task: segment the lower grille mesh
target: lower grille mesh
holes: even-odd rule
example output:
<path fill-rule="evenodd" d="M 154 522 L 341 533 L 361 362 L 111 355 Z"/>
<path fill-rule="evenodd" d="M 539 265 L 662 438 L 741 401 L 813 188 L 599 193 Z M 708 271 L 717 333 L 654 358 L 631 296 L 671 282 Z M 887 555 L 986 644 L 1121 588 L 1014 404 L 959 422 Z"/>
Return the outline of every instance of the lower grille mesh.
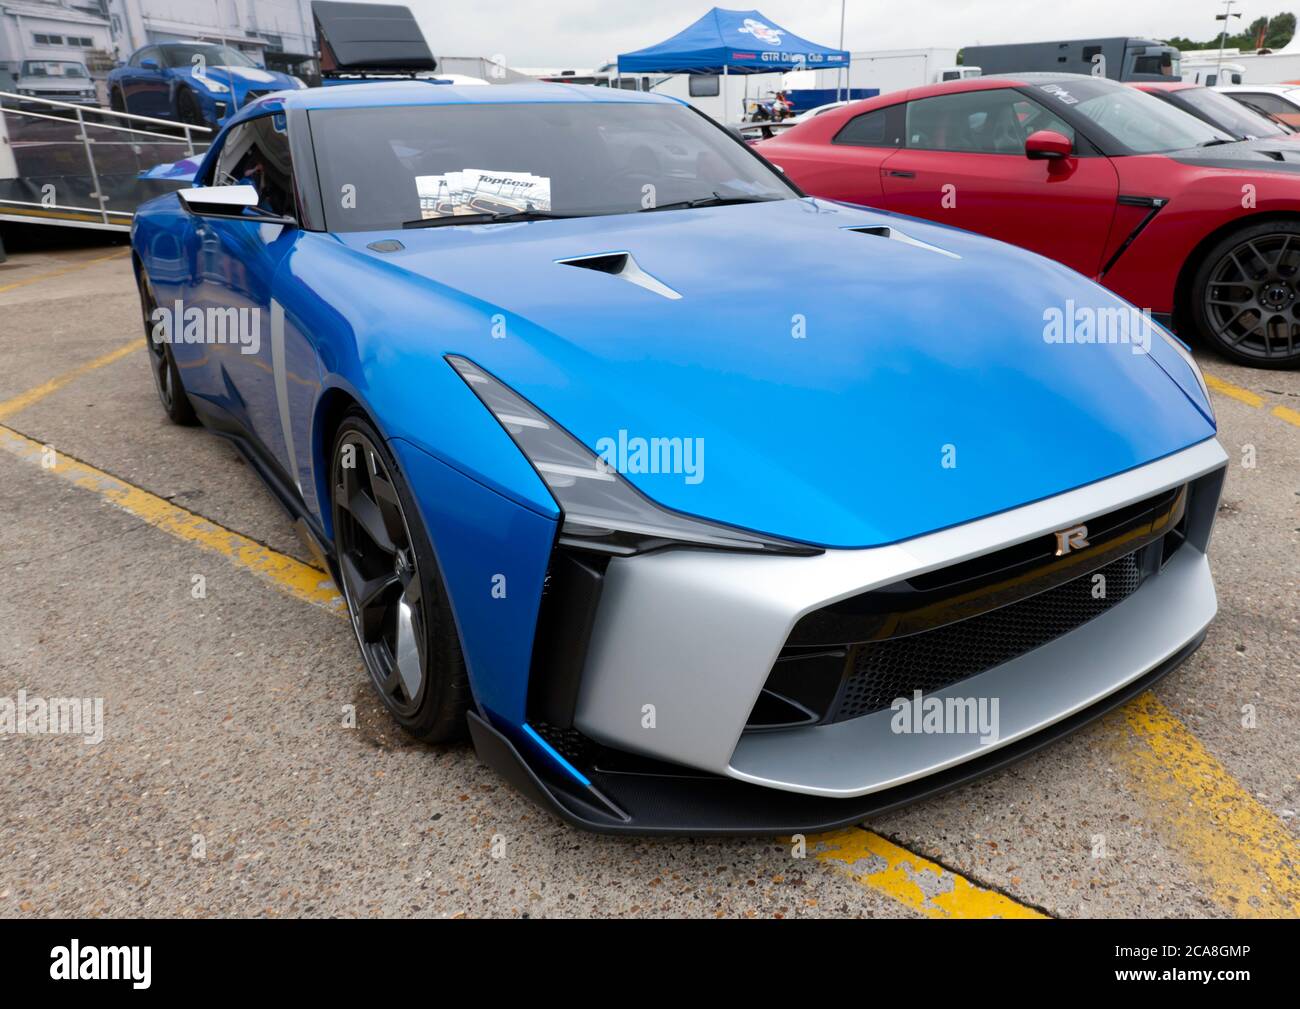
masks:
<path fill-rule="evenodd" d="M 959 622 L 908 636 L 853 646 L 848 660 L 850 670 L 838 703 L 827 721 L 839 722 L 890 707 L 895 698 L 911 698 L 915 690 L 930 693 L 1020 656 L 1090 621 L 1134 593 L 1142 579 L 1136 553 L 1128 555 L 1094 572 L 1013 604 Z M 1105 575 L 1105 598 L 1093 598 L 1095 575 Z"/>

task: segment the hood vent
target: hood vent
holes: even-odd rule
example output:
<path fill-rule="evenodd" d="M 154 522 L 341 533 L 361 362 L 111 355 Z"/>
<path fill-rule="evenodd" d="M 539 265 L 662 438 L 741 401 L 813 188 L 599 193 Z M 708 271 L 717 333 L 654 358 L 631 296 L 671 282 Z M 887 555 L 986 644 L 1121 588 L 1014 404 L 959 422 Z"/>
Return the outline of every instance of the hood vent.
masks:
<path fill-rule="evenodd" d="M 683 296 L 643 270 L 629 252 L 616 252 L 564 259 L 555 261 L 561 265 L 567 265 L 609 274 L 636 285 L 670 300 L 678 300 Z"/>
<path fill-rule="evenodd" d="M 946 256 L 953 259 L 962 259 L 959 255 L 931 244 L 913 238 L 891 226 L 863 226 L 861 227 L 848 227 L 843 230 L 890 239 Z"/>

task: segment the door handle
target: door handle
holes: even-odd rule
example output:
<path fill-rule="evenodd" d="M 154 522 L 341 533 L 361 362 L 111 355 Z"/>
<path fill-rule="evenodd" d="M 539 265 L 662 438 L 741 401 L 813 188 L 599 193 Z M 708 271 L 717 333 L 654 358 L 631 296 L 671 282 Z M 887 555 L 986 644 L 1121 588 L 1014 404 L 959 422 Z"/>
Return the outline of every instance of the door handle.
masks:
<path fill-rule="evenodd" d="M 903 178 L 915 178 L 916 174 L 915 171 L 891 169 L 886 172 L 890 177 Z"/>

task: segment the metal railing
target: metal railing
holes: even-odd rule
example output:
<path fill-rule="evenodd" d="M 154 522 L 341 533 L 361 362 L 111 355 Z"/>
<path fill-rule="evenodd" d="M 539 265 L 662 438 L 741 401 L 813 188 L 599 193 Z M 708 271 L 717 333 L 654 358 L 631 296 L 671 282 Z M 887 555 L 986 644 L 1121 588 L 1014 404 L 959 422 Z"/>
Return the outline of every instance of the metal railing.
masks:
<path fill-rule="evenodd" d="M 92 188 L 90 195 L 98 204 L 93 208 L 0 198 L 0 204 L 71 212 L 82 217 L 77 223 L 87 223 L 84 219 L 98 217 L 101 227 L 120 227 L 132 217 L 132 212 L 109 210 L 92 148 L 97 141 L 89 134 L 91 129 L 107 130 L 112 136 L 152 138 L 142 143 L 184 143 L 188 157 L 196 154 L 195 136 L 209 137 L 213 132 L 210 128 L 110 109 L 0 91 L 0 116 L 11 115 L 60 123 L 76 123 L 77 130 L 74 139 L 80 142 L 84 152 Z M 121 120 L 136 124 L 163 126 L 172 132 L 167 133 L 121 124 Z M 87 118 L 88 114 L 101 119 L 112 117 L 119 122 L 96 122 Z M 74 116 L 49 114 L 55 110 L 69 110 Z M 34 111 L 31 106 L 46 111 Z"/>

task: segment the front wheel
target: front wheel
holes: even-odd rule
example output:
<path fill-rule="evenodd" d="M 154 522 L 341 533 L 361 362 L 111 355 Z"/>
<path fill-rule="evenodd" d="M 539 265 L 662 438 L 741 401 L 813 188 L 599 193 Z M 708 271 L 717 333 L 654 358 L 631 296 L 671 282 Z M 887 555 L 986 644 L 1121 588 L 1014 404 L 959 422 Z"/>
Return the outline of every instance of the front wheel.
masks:
<path fill-rule="evenodd" d="M 470 691 L 463 654 L 440 572 L 413 498 L 381 436 L 361 414 L 347 415 L 335 438 L 331 470 L 334 541 L 344 595 L 365 666 L 387 710 L 408 733 L 428 743 L 464 736 Z"/>
<path fill-rule="evenodd" d="M 210 128 L 210 125 L 206 119 L 194 94 L 187 88 L 182 88 L 177 92 L 176 103 L 176 117 L 179 122 L 194 126 Z"/>
<path fill-rule="evenodd" d="M 1289 369 L 1300 367 L 1300 224 L 1274 220 L 1234 231 L 1211 248 L 1196 272 L 1191 289 L 1191 314 L 1197 332 L 1215 349 L 1234 362 L 1250 366 Z"/>
<path fill-rule="evenodd" d="M 115 87 L 110 90 L 110 109 L 117 112 L 121 112 L 125 113 L 127 111 L 124 96 L 122 92 L 119 88 Z M 114 122 L 119 122 L 115 119 Z"/>

